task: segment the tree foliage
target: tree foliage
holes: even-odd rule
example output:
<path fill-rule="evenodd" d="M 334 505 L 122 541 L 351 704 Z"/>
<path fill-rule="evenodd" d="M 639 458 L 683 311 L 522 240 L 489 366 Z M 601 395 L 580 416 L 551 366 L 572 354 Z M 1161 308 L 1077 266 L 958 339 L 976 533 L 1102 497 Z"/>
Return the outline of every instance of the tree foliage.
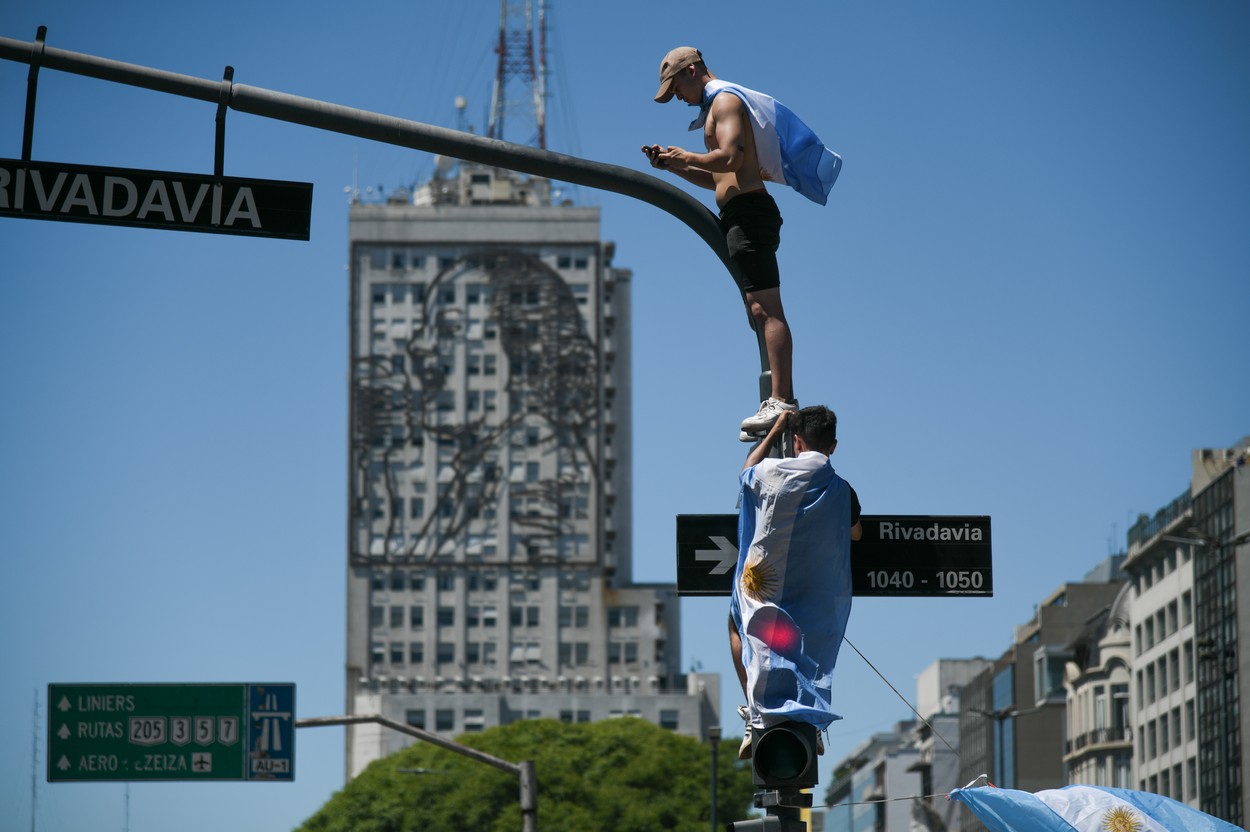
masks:
<path fill-rule="evenodd" d="M 538 828 L 544 832 L 653 832 L 660 830 L 703 832 L 709 827 L 710 754 L 708 746 L 634 717 L 569 725 L 549 719 L 523 721 L 458 738 L 458 742 L 509 761 L 534 760 L 538 782 Z M 477 832 L 518 832 L 522 828 L 518 777 L 438 747 L 419 743 L 375 762 L 308 819 L 298 832 L 417 832 L 421 830 L 473 830 Z M 718 823 L 746 817 L 754 794 L 749 767 L 735 759 L 736 742 L 721 742 L 718 755 Z"/>

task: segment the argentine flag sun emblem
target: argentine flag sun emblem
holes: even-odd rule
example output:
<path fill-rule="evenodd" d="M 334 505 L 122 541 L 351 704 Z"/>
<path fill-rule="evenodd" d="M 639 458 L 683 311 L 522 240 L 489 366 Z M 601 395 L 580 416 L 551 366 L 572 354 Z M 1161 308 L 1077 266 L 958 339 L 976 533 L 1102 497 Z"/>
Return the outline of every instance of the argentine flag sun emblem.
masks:
<path fill-rule="evenodd" d="M 752 599 L 758 601 L 767 601 L 771 600 L 779 587 L 779 579 L 774 568 L 767 560 L 754 555 L 755 560 L 747 564 L 743 570 L 741 581 L 743 591 Z"/>
<path fill-rule="evenodd" d="M 1110 809 L 1105 813 L 1101 828 L 1107 832 L 1139 832 L 1143 829 L 1143 825 L 1134 811 L 1122 806 Z"/>

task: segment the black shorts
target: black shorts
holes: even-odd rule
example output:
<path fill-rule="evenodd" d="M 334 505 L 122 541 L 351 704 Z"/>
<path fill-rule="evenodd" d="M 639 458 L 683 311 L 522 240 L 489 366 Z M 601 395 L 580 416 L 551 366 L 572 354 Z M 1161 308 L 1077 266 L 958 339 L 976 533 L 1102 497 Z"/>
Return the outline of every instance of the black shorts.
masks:
<path fill-rule="evenodd" d="M 742 292 L 750 292 L 778 287 L 780 282 L 776 253 L 780 240 L 780 228 L 783 221 L 775 201 L 766 191 L 757 191 L 738 194 L 721 209 L 719 217 L 721 227 L 725 234 L 729 255 L 739 268 Z"/>

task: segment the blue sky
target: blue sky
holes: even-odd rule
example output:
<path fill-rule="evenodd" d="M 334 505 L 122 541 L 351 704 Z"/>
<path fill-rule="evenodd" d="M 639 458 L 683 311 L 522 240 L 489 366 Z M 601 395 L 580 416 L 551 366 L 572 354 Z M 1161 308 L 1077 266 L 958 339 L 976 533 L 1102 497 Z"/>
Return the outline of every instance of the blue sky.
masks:
<path fill-rule="evenodd" d="M 1127 526 L 1186 488 L 1191 448 L 1228 446 L 1250 432 L 1250 234 L 1250 7 L 1240 3 L 726 2 L 710 9 L 562 2 L 552 12 L 551 149 L 642 169 L 641 143 L 693 145 L 684 106 L 652 104 L 659 58 L 675 44 L 698 45 L 718 76 L 770 92 L 796 110 L 846 161 L 827 208 L 774 188 L 785 220 L 780 258 L 800 400 L 833 405 L 842 420 L 836 463 L 871 513 L 992 515 L 996 595 L 991 599 L 860 599 L 847 635 L 909 699 L 916 674 L 937 657 L 998 656 L 1041 598 L 1121 546 Z M 227 116 L 227 174 L 314 182 L 312 241 L 301 243 L 0 218 L 0 460 L 0 543 L 7 574 L 0 586 L 0 821 L 16 829 L 30 824 L 32 708 L 49 681 L 295 681 L 301 717 L 343 712 L 347 306 L 345 186 L 407 185 L 433 170 L 430 156 L 234 113 Z M 212 79 L 231 63 L 239 82 L 452 127 L 456 95 L 468 98 L 467 121 L 481 131 L 489 98 L 498 4 L 474 2 L 289 3 L 28 2 L 4 7 L 0 35 L 29 42 L 43 23 L 53 46 Z M 634 270 L 635 578 L 673 581 L 674 514 L 732 512 L 742 454 L 735 425 L 756 407 L 758 355 L 735 289 L 711 252 L 685 227 L 647 204 L 577 188 L 578 201 L 601 206 L 604 238 L 617 242 L 616 264 Z M 44 70 L 40 77 L 34 157 L 44 161 L 211 173 L 214 106 Z M 342 731 L 301 731 L 295 784 L 136 784 L 130 788 L 130 830 L 289 829 L 342 786 Z M 909 713 L 854 653 L 843 651 L 829 761 Z M 39 830 L 120 830 L 126 818 L 121 784 L 45 784 L 39 771 Z M 683 663 L 729 675 L 721 599 L 684 602 Z M 20 156 L 26 65 L 0 61 L 0 157 Z"/>

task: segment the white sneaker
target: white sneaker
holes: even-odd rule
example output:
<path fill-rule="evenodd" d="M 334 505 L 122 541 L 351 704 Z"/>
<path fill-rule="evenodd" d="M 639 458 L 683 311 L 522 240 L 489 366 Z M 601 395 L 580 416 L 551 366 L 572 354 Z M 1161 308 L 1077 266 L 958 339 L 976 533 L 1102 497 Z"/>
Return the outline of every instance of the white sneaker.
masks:
<path fill-rule="evenodd" d="M 746 705 L 741 705 L 737 707 L 737 712 L 744 721 L 745 725 L 743 739 L 738 752 L 738 759 L 743 760 L 751 759 L 752 754 L 751 746 L 753 738 L 752 731 L 749 721 L 750 716 L 748 706 Z"/>
<path fill-rule="evenodd" d="M 782 411 L 798 411 L 798 404 L 791 404 L 770 397 L 762 402 L 757 413 L 743 421 L 741 425 L 741 431 L 748 434 L 761 432 L 770 429 L 776 421 Z"/>
<path fill-rule="evenodd" d="M 764 439 L 766 433 L 749 433 L 745 431 L 740 431 L 739 437 L 739 441 L 745 443 L 751 443 L 758 442 Z"/>

